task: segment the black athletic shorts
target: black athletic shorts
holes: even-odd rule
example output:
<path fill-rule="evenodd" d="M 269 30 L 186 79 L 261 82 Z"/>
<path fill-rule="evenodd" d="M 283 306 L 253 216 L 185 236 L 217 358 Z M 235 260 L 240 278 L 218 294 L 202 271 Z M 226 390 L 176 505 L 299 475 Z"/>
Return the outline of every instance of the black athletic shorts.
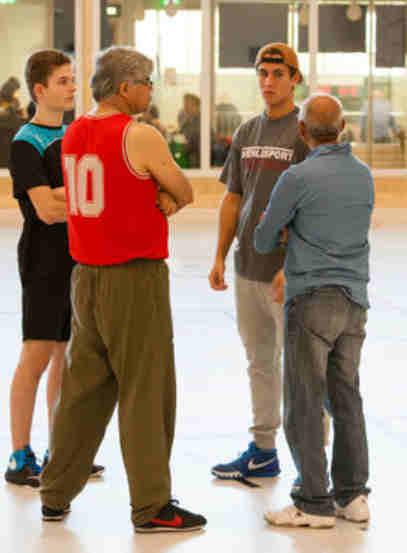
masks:
<path fill-rule="evenodd" d="M 70 336 L 71 305 L 70 302 L 70 281 L 60 282 L 57 286 L 53 285 L 46 279 L 39 279 L 25 284 L 22 288 L 22 322 L 23 340 L 49 340 L 61 342 L 68 341 Z"/>
<path fill-rule="evenodd" d="M 69 340 L 71 311 L 70 300 L 70 282 L 71 274 L 74 263 L 69 253 L 66 225 L 56 224 L 48 226 L 39 222 L 25 222 L 23 230 L 18 246 L 18 265 L 22 291 L 22 322 L 23 340 L 48 340 L 61 342 Z"/>

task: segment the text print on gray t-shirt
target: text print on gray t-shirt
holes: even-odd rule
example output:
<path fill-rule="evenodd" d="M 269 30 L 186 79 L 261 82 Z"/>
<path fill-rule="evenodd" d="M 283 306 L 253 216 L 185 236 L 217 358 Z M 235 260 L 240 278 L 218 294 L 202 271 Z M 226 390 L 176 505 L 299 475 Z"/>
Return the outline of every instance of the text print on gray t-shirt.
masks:
<path fill-rule="evenodd" d="M 253 240 L 254 230 L 258 223 L 260 217 L 268 203 L 271 192 L 281 173 L 291 165 L 303 161 L 308 153 L 308 148 L 299 136 L 297 118 L 298 108 L 280 119 L 270 119 L 266 112 L 242 124 L 236 132 L 224 167 L 220 179 L 227 187 L 229 192 L 241 194 L 242 200 L 237 232 L 238 243 L 235 252 L 235 268 L 238 274 L 246 279 L 267 282 L 271 282 L 275 275 L 283 266 L 285 253 L 281 247 L 267 255 L 258 254 L 254 249 Z"/>

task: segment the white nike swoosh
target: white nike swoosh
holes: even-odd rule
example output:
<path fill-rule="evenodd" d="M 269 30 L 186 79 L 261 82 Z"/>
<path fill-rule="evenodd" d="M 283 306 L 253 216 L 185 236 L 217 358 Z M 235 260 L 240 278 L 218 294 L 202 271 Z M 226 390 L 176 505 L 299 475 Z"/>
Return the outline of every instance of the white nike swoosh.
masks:
<path fill-rule="evenodd" d="M 17 468 L 17 463 L 15 458 L 14 457 L 10 460 L 8 468 L 13 471 L 15 471 Z"/>
<path fill-rule="evenodd" d="M 248 469 L 250 470 L 254 470 L 265 467 L 266 466 L 275 462 L 275 457 L 272 458 L 272 459 L 265 462 L 259 463 L 255 463 L 253 459 L 250 460 L 248 464 Z"/>

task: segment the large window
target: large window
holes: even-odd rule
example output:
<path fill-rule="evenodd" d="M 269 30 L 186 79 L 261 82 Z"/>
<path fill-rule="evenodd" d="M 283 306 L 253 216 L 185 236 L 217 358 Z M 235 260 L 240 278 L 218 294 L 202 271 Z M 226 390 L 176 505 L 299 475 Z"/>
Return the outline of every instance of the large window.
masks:
<path fill-rule="evenodd" d="M 288 3 L 271 0 L 260 2 L 239 2 L 224 0 L 219 0 L 216 5 L 215 18 L 215 39 L 214 44 L 215 58 L 214 101 L 211 143 L 211 160 L 213 166 L 222 166 L 226 158 L 233 134 L 238 125 L 264 110 L 263 100 L 258 86 L 254 68 L 254 61 L 258 49 L 268 42 L 289 42 L 293 13 Z"/>
<path fill-rule="evenodd" d="M 101 13 L 100 42 L 85 48 L 82 39 L 78 67 L 79 78 L 85 90 L 94 54 L 98 48 L 112 45 L 133 45 L 154 60 L 154 94 L 151 109 L 141 117 L 159 129 L 168 141 L 175 158 L 182 167 L 212 174 L 211 168 L 221 166 L 225 160 L 234 131 L 239 125 L 264 109 L 253 67 L 254 56 L 260 46 L 271 41 L 287 42 L 297 49 L 304 83 L 296 88 L 296 101 L 299 105 L 311 91 L 320 90 L 337 95 L 344 103 L 347 125 L 341 139 L 351 141 L 355 153 L 376 169 L 406 168 L 407 93 L 406 46 L 407 34 L 407 0 L 368 1 L 364 0 L 218 0 L 100 0 Z M 15 87 L 11 101 L 15 109 L 13 122 L 10 116 L 10 100 L 0 99 L 0 167 L 6 166 L 11 137 L 24 118 L 29 99 L 22 79 L 25 59 L 34 50 L 51 46 L 74 53 L 74 0 L 20 0 L 5 4 L 0 0 L 0 39 L 3 46 L 0 55 L 0 85 L 7 83 L 6 90 Z M 82 24 L 90 31 L 94 21 L 90 19 Z M 87 109 L 91 94 L 80 108 Z M 23 31 L 30 20 L 30 32 Z"/>
<path fill-rule="evenodd" d="M 168 15 L 165 10 L 146 10 L 144 20 L 135 22 L 135 47 L 155 61 L 153 103 L 147 116 L 147 120 L 151 119 L 166 137 L 175 158 L 183 168 L 201 168 L 201 102 L 200 85 L 201 63 L 201 11 L 197 9 L 179 9 L 175 15 Z"/>
<path fill-rule="evenodd" d="M 169 2 L 165 0 L 152 1 L 146 0 L 129 0 L 121 2 L 121 9 L 107 17 L 111 30 L 111 43 L 127 45 L 131 44 L 154 61 L 153 79 L 154 83 L 153 100 L 149 111 L 142 115 L 141 119 L 154 125 L 165 137 L 175 158 L 181 167 L 187 169 L 197 169 L 201 167 L 201 102 L 202 14 L 199 0 Z M 109 1 L 105 7 L 109 9 Z"/>
<path fill-rule="evenodd" d="M 26 58 L 36 49 L 44 48 L 50 46 L 50 31 L 48 23 L 50 19 L 50 2 L 46 0 L 40 1 L 28 0 L 11 3 L 0 3 L 0 42 L 2 46 L 0 53 L 0 168 L 6 168 L 8 164 L 10 145 L 13 136 L 27 118 L 27 110 L 30 100 L 24 82 L 24 66 Z M 30 21 L 30 32 L 24 32 L 27 22 Z"/>
<path fill-rule="evenodd" d="M 390 169 L 405 167 L 405 146 L 406 112 L 405 108 L 407 75 L 405 62 L 407 22 L 406 3 L 394 5 L 389 1 L 384 5 L 377 3 L 374 11 L 370 11 L 366 6 L 356 4 L 323 2 L 319 7 L 318 89 L 338 96 L 344 104 L 347 125 L 341 139 L 352 141 L 354 153 L 370 164 L 373 168 Z"/>
<path fill-rule="evenodd" d="M 0 42 L 2 46 L 0 53 L 0 169 L 6 169 L 8 164 L 11 140 L 21 125 L 31 118 L 35 110 L 24 81 L 24 69 L 27 58 L 37 50 L 54 47 L 64 51 L 70 55 L 74 55 L 74 2 L 69 0 L 18 0 L 5 2 L 0 0 Z M 65 123 L 71 121 L 74 116 L 73 112 L 66 115 Z M 29 32 L 27 32 L 27 22 L 29 22 Z"/>

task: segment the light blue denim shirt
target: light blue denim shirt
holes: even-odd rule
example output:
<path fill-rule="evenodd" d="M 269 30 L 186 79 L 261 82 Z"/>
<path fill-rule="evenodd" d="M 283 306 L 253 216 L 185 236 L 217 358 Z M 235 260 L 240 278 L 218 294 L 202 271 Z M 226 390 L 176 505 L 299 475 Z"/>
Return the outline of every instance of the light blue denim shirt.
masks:
<path fill-rule="evenodd" d="M 271 195 L 264 217 L 256 228 L 254 236 L 255 248 L 260 253 L 269 253 L 278 245 L 282 228 L 288 226 L 289 234 L 285 264 L 286 288 L 286 302 L 312 288 L 330 285 L 344 286 L 353 300 L 364 307 L 369 308 L 367 289 L 369 278 L 369 246 L 368 235 L 374 202 L 374 185 L 372 175 L 368 167 L 353 155 L 349 143 L 325 145 L 315 148 L 302 163 L 292 166 L 281 175 Z"/>

